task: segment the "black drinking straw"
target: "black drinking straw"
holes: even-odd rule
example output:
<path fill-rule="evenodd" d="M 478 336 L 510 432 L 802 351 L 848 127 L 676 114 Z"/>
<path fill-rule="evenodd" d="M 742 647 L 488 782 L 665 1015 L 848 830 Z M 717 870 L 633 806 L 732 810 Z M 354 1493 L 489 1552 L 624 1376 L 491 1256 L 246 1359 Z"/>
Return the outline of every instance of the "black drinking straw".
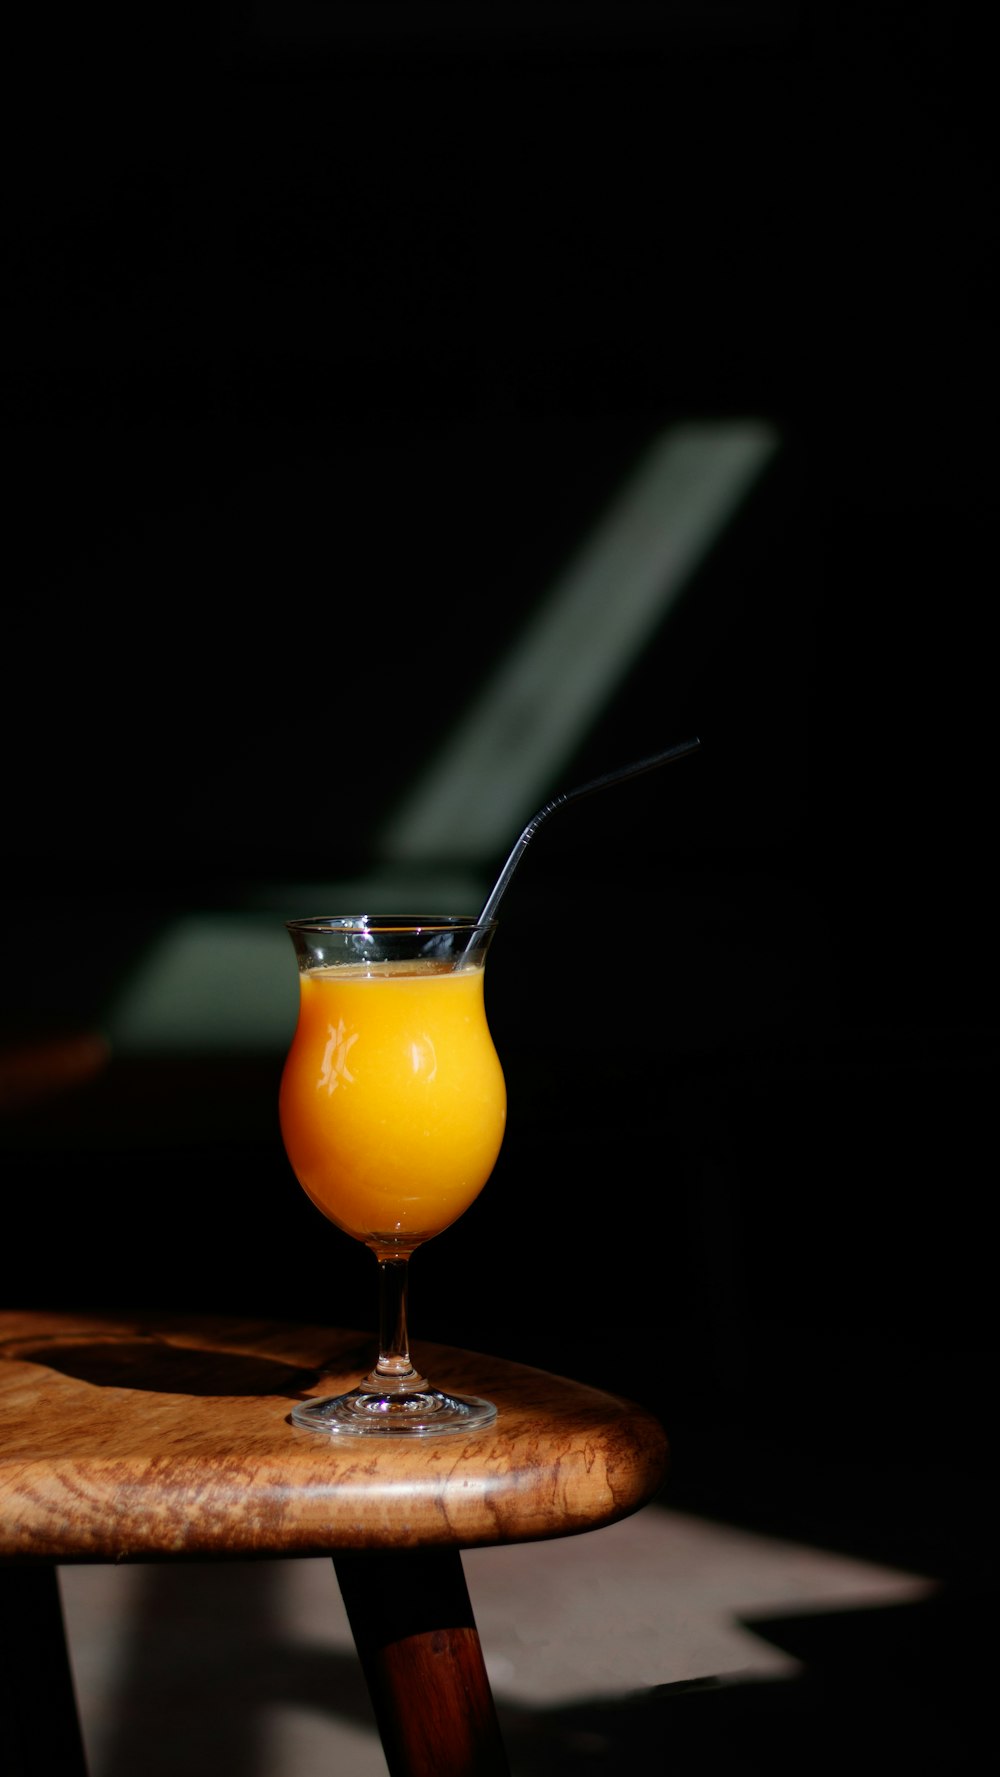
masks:
<path fill-rule="evenodd" d="M 524 851 L 542 822 L 551 812 L 569 802 L 648 772 L 696 750 L 700 745 L 700 738 L 692 737 L 665 750 L 609 772 L 554 797 L 538 811 L 524 829 L 511 851 L 495 884 L 478 917 L 477 924 L 484 924 L 494 917 L 499 902 Z"/>

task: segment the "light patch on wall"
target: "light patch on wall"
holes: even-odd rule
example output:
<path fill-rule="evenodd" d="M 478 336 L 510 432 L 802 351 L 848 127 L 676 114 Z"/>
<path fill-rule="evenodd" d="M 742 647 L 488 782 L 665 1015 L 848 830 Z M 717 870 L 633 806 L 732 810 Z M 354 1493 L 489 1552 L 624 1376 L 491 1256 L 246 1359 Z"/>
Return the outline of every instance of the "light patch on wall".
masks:
<path fill-rule="evenodd" d="M 297 1014 L 297 982 L 284 920 L 308 911 L 477 912 L 490 886 L 494 866 L 540 804 L 562 788 L 557 776 L 748 494 L 779 446 L 778 434 L 763 420 L 679 424 L 655 439 L 624 488 L 535 612 L 476 706 L 381 833 L 382 869 L 361 881 L 272 891 L 255 897 L 259 912 L 189 916 L 174 923 L 138 967 L 107 1019 L 107 1035 L 118 1052 L 243 1052 L 285 1049 Z"/>

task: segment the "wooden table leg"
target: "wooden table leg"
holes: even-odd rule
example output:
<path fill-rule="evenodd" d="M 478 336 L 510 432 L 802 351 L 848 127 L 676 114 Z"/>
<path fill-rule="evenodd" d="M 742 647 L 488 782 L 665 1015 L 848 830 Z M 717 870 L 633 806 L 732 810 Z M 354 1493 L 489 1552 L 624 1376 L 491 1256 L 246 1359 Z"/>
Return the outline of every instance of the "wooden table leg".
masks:
<path fill-rule="evenodd" d="M 57 1573 L 52 1565 L 0 1568 L 0 1768 L 6 1777 L 86 1777 L 87 1768 L 66 1641 Z"/>
<path fill-rule="evenodd" d="M 334 1557 L 334 1565 L 381 1734 L 390 1777 L 511 1777 L 459 1552 L 450 1548 L 412 1551 L 374 1552 Z"/>

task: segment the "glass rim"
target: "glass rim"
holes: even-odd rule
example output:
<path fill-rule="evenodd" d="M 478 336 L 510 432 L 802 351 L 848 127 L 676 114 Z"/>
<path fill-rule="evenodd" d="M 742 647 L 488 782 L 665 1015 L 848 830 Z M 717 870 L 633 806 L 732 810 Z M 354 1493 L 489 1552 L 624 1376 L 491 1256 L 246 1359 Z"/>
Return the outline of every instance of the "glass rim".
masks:
<path fill-rule="evenodd" d="M 352 935 L 406 933 L 460 932 L 465 933 L 494 931 L 498 922 L 495 916 L 484 920 L 474 915 L 429 914 L 390 914 L 357 914 L 301 917 L 285 921 L 286 929 L 304 934 L 339 934 Z"/>

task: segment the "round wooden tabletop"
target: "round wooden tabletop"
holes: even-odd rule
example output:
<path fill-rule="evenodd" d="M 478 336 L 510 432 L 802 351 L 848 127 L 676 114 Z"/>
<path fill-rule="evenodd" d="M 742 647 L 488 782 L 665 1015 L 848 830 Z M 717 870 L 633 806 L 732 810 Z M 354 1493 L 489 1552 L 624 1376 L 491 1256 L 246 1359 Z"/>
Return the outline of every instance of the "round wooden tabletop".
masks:
<path fill-rule="evenodd" d="M 373 1362 L 372 1339 L 352 1330 L 208 1317 L 0 1312 L 0 1561 L 117 1561 L 132 1559 L 329 1555 L 355 1550 L 449 1546 L 457 1549 L 573 1535 L 614 1522 L 639 1509 L 659 1492 L 668 1471 L 667 1440 L 658 1419 L 629 1401 L 536 1368 L 442 1346 L 421 1344 L 416 1355 L 432 1383 L 494 1400 L 499 1417 L 485 1430 L 412 1439 L 337 1438 L 293 1427 L 288 1416 L 295 1401 L 351 1388 Z"/>

